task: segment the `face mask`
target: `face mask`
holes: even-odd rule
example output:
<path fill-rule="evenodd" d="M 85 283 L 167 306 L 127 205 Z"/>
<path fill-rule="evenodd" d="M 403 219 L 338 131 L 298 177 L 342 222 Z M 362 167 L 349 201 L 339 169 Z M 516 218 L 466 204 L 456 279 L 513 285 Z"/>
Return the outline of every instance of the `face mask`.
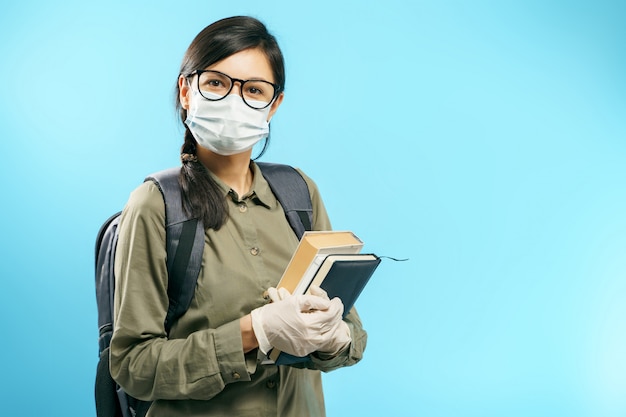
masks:
<path fill-rule="evenodd" d="M 242 98 L 235 94 L 231 94 L 221 100 L 213 101 L 208 100 L 201 96 L 199 92 L 195 91 L 190 99 L 190 106 L 185 123 L 188 127 L 199 145 L 221 155 L 232 155 L 249 150 L 257 143 L 269 135 L 269 124 L 267 120 L 271 106 L 260 110 L 251 108 L 243 102 Z"/>

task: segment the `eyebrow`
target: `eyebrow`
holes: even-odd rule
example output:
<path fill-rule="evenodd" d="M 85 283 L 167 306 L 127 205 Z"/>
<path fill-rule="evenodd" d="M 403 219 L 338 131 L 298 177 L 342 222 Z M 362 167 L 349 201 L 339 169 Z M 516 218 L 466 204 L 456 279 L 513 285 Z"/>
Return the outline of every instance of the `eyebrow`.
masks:
<path fill-rule="evenodd" d="M 227 76 L 233 79 L 247 81 L 263 81 L 271 83 L 271 84 L 275 84 L 275 82 L 269 80 L 263 77 L 259 77 L 247 78 L 245 79 L 231 76 L 231 75 L 219 70 L 209 68 L 205 68 L 205 69 L 201 71 L 211 71 L 219 73 Z"/>

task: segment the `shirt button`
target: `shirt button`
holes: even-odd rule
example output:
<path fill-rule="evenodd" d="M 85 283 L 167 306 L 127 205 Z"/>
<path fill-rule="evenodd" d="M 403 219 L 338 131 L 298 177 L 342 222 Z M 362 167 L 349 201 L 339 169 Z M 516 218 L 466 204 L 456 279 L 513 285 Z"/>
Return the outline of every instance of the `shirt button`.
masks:
<path fill-rule="evenodd" d="M 239 204 L 239 210 L 242 214 L 243 213 L 247 211 L 247 205 L 243 203 L 241 204 Z"/>
<path fill-rule="evenodd" d="M 272 389 L 276 387 L 276 381 L 272 380 L 268 380 L 266 383 L 266 387 L 269 389 Z"/>
<path fill-rule="evenodd" d="M 250 249 L 250 253 L 254 256 L 257 256 L 258 255 L 260 251 L 259 248 L 255 247 L 254 247 Z"/>
<path fill-rule="evenodd" d="M 237 372 L 233 372 L 232 375 L 233 379 L 237 380 L 241 378 L 240 374 Z"/>

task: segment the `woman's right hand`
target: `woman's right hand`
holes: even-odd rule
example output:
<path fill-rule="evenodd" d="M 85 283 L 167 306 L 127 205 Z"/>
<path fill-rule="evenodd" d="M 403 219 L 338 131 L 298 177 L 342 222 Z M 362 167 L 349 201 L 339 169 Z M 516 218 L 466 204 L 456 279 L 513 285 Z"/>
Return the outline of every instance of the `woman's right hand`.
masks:
<path fill-rule="evenodd" d="M 295 356 L 305 356 L 328 344 L 329 339 L 333 337 L 334 330 L 342 319 L 343 305 L 338 298 L 332 300 L 316 295 L 292 295 L 287 290 L 270 288 L 268 292 L 273 302 L 251 311 L 252 326 L 262 352 L 266 354 L 272 347 Z"/>

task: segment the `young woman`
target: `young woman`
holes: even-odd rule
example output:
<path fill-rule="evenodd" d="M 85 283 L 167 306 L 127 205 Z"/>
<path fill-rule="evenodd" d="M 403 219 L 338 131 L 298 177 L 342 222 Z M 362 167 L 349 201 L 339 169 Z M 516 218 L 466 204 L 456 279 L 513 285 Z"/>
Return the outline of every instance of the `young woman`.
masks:
<path fill-rule="evenodd" d="M 153 401 L 147 416 L 295 416 L 325 416 L 320 372 L 351 365 L 361 360 L 367 336 L 354 309 L 342 320 L 343 305 L 339 299 L 330 300 L 319 288 L 313 295 L 294 295 L 274 289 L 299 242 L 257 165 L 251 159 L 253 145 L 268 138 L 270 121 L 283 100 L 285 79 L 283 57 L 275 39 L 257 19 L 235 16 L 211 24 L 197 35 L 184 56 L 177 85 L 177 106 L 186 128 L 179 181 L 186 211 L 204 220 L 205 242 L 202 265 L 191 307 L 166 333 L 163 322 L 168 308 L 164 201 L 155 183 L 145 182 L 132 193 L 122 215 L 116 259 L 115 329 L 111 342 L 110 365 L 112 376 L 127 393 L 140 399 Z M 303 173 L 313 205 L 313 230 L 330 230 L 330 223 L 315 183 Z M 306 365 L 285 366 L 267 365 L 260 360 L 273 346 L 296 356 L 311 356 Z M 263 296 L 269 292 L 271 303 Z"/>

